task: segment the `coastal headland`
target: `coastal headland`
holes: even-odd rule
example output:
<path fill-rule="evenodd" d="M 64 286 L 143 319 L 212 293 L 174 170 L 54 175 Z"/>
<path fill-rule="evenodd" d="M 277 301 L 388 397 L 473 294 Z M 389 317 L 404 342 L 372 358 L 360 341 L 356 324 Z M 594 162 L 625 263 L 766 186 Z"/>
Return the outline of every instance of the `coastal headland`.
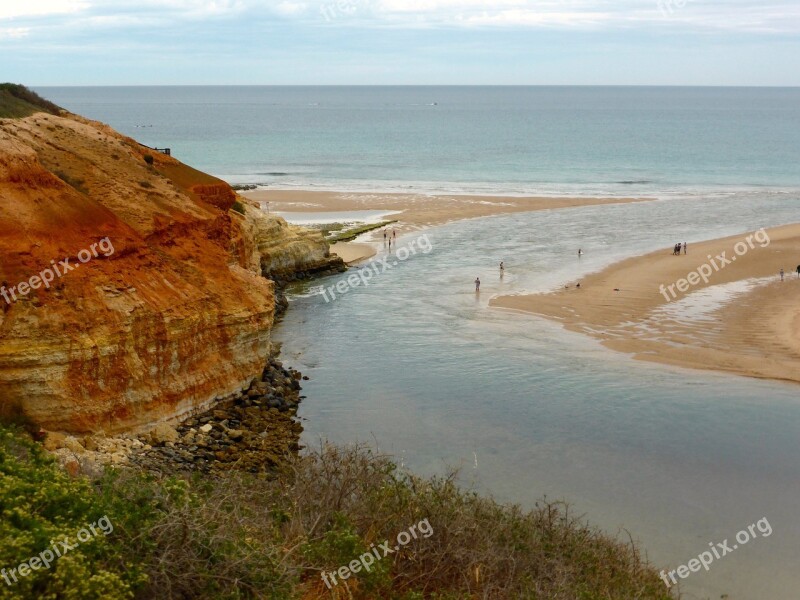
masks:
<path fill-rule="evenodd" d="M 0 417 L 27 421 L 50 431 L 69 433 L 109 433 L 145 430 L 161 422 L 177 422 L 247 388 L 262 372 L 271 354 L 270 331 L 282 304 L 281 286 L 297 277 L 345 268 L 340 259 L 332 255 L 320 232 L 292 226 L 278 216 L 267 215 L 236 194 L 228 184 L 120 134 L 109 127 L 45 104 L 34 106 L 18 100 L 14 118 L 0 119 L 0 239 L 2 294 L 0 317 Z"/>

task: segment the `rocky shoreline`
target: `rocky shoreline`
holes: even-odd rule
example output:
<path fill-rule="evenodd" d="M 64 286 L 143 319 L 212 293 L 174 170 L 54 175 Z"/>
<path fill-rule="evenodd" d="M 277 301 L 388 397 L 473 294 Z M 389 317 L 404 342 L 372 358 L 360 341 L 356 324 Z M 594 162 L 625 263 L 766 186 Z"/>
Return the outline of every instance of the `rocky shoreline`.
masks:
<path fill-rule="evenodd" d="M 209 410 L 192 416 L 176 426 L 161 423 L 146 434 L 126 434 L 110 437 L 92 435 L 81 438 L 53 433 L 46 434 L 45 447 L 54 453 L 70 472 L 95 471 L 108 465 L 140 469 L 160 476 L 195 472 L 207 474 L 229 470 L 240 470 L 255 473 L 266 473 L 278 467 L 287 455 L 300 451 L 299 441 L 303 428 L 297 419 L 297 410 L 301 399 L 301 372 L 285 368 L 275 355 L 269 360 L 260 377 L 253 380 L 247 389 L 222 398 Z"/>
<path fill-rule="evenodd" d="M 248 387 L 236 393 L 218 397 L 208 410 L 191 416 L 176 425 L 161 422 L 144 434 L 125 433 L 111 436 L 101 435 L 72 436 L 44 431 L 44 444 L 71 473 L 101 471 L 107 466 L 140 469 L 158 476 L 193 473 L 213 474 L 228 470 L 239 470 L 255 473 L 266 473 L 279 467 L 288 455 L 298 453 L 301 447 L 299 442 L 303 429 L 296 414 L 302 398 L 300 381 L 307 378 L 297 371 L 285 368 L 278 358 L 281 349 L 275 348 L 259 378 L 253 379 Z M 300 272 L 263 273 L 275 282 L 275 318 L 280 319 L 289 306 L 284 290 L 293 283 L 346 271 L 348 267 L 339 259 L 329 259 L 326 263 Z"/>
<path fill-rule="evenodd" d="M 288 308 L 289 304 L 286 294 L 286 290 L 291 284 L 303 281 L 307 281 L 348 271 L 347 266 L 341 258 L 337 256 L 333 256 L 323 265 L 305 271 L 284 273 L 266 272 L 262 272 L 263 276 L 271 280 L 275 283 L 275 313 L 276 319 L 280 319 L 285 313 Z"/>

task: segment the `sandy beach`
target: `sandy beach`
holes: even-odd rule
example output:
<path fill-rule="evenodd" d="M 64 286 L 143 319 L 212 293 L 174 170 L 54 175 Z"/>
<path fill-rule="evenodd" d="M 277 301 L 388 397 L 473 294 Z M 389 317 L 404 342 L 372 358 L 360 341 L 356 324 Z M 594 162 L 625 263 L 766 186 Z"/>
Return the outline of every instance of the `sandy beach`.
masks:
<path fill-rule="evenodd" d="M 246 197 L 259 202 L 268 202 L 272 212 L 296 212 L 300 213 L 362 211 L 398 211 L 390 219 L 399 221 L 395 227 L 401 232 L 445 223 L 450 221 L 510 213 L 606 204 L 614 204 L 647 201 L 647 198 L 574 198 L 478 196 L 375 193 L 290 190 L 255 190 L 241 193 Z"/>
<path fill-rule="evenodd" d="M 766 234 L 745 234 L 688 245 L 688 254 L 673 257 L 671 246 L 650 254 L 625 260 L 577 281 L 564 282 L 565 288 L 550 293 L 496 297 L 490 306 L 529 312 L 560 321 L 567 329 L 592 335 L 614 350 L 630 353 L 636 358 L 686 367 L 718 370 L 754 377 L 800 382 L 800 282 L 795 271 L 800 260 L 800 223 L 766 230 Z M 785 281 L 780 281 L 780 268 L 785 269 Z"/>
<path fill-rule="evenodd" d="M 331 251 L 336 254 L 348 265 L 352 265 L 375 256 L 378 250 L 373 246 L 365 243 L 347 242 L 339 242 L 331 246 Z"/>

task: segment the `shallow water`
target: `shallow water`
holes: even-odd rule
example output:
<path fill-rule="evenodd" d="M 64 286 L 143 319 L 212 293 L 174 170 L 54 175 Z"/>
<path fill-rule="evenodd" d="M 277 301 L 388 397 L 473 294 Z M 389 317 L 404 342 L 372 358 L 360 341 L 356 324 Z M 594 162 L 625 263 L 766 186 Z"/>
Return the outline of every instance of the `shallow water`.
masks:
<path fill-rule="evenodd" d="M 397 213 L 400 211 L 370 210 L 361 210 L 357 211 L 323 212 L 273 212 L 284 218 L 290 223 L 300 225 L 343 223 L 353 223 L 358 222 L 372 224 L 380 222 L 387 217 Z"/>
<path fill-rule="evenodd" d="M 702 322 L 713 323 L 717 321 L 717 311 L 740 296 L 758 287 L 774 281 L 774 277 L 754 278 L 716 285 L 689 292 L 686 296 L 657 308 L 652 313 L 651 318 L 655 320 L 666 320 L 687 325 Z"/>
<path fill-rule="evenodd" d="M 338 442 L 366 441 L 397 455 L 404 465 L 422 473 L 439 473 L 449 465 L 462 466 L 463 480 L 504 499 L 529 505 L 542 496 L 568 499 L 593 522 L 613 532 L 626 527 L 659 565 L 678 566 L 765 516 L 775 531 L 769 538 L 758 538 L 684 581 L 686 598 L 729 596 L 733 599 L 794 598 L 800 583 L 795 561 L 800 552 L 800 516 L 796 513 L 800 482 L 800 400 L 797 386 L 647 364 L 603 348 L 592 339 L 562 330 L 556 323 L 487 307 L 492 294 L 550 289 L 621 258 L 669 246 L 676 240 L 698 241 L 797 220 L 796 195 L 767 193 L 692 199 L 501 216 L 452 224 L 427 231 L 433 251 L 412 255 L 380 274 L 326 304 L 315 285 L 297 289 L 287 316 L 275 332 L 287 361 L 310 376 L 302 409 L 308 445 L 322 437 Z M 507 274 L 501 281 L 496 264 L 506 262 Z M 484 283 L 478 296 L 472 282 L 479 275 Z M 399 248 L 406 247 L 419 233 L 400 239 Z M 321 282 L 329 286 L 345 275 Z M 587 253 L 579 260 L 578 246 Z"/>

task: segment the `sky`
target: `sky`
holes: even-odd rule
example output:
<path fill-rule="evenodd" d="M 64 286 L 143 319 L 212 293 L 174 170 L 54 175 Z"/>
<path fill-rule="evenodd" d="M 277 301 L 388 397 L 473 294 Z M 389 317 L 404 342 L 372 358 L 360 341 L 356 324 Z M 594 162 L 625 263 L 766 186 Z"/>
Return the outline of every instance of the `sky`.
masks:
<path fill-rule="evenodd" d="M 699 85 L 800 86 L 800 0 L 165 0 L 2 0 L 0 7 L 0 80 L 35 85 L 333 85 L 412 84 L 517 85 Z"/>

